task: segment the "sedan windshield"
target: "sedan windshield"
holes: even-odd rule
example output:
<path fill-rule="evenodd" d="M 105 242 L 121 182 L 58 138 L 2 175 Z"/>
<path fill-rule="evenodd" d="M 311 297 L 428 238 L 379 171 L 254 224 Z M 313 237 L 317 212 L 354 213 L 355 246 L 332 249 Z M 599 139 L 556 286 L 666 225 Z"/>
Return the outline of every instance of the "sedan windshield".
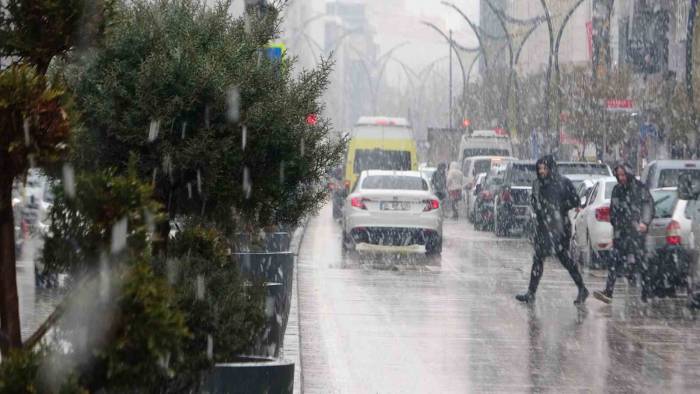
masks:
<path fill-rule="evenodd" d="M 427 182 L 423 178 L 414 176 L 405 176 L 383 175 L 376 175 L 372 176 L 365 178 L 362 184 L 362 189 L 413 190 L 420 190 L 425 191 L 429 190 Z"/>

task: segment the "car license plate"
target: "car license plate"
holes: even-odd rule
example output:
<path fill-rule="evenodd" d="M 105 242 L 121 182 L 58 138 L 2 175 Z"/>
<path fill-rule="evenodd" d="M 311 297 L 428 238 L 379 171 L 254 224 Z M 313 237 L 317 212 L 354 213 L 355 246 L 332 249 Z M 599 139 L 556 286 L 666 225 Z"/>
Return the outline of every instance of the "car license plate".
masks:
<path fill-rule="evenodd" d="M 382 210 L 393 211 L 402 211 L 409 210 L 410 208 L 410 203 L 406 202 L 392 201 L 385 201 L 380 204 L 380 209 Z"/>

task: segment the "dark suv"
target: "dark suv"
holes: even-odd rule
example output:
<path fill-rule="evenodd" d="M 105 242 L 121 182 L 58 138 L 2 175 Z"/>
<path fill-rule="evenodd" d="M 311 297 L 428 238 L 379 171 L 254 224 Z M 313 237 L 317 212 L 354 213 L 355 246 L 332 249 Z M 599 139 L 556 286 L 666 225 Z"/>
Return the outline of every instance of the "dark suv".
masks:
<path fill-rule="evenodd" d="M 531 205 L 530 200 L 532 185 L 536 178 L 535 161 L 514 161 L 506 164 L 503 176 L 503 181 L 496 190 L 494 194 L 494 231 L 497 237 L 504 236 L 509 234 L 512 230 L 516 230 L 522 231 L 526 230 L 531 218 Z"/>

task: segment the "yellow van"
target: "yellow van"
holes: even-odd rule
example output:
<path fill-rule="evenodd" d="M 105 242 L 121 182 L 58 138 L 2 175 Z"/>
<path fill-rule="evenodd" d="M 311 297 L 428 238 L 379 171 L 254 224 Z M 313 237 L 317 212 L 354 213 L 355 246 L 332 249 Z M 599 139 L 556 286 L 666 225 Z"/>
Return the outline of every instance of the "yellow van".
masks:
<path fill-rule="evenodd" d="M 406 119 L 402 118 L 380 117 L 360 117 L 351 133 L 345 164 L 345 174 L 344 178 L 346 190 L 352 189 L 360 173 L 364 170 L 390 170 L 405 171 L 418 169 L 417 147 L 412 128 Z"/>

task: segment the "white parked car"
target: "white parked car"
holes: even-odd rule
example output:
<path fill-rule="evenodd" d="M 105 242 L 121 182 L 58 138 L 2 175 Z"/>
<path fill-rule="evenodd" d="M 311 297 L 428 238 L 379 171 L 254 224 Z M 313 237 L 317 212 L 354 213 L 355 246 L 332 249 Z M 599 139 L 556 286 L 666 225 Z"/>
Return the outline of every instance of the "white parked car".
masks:
<path fill-rule="evenodd" d="M 610 202 L 612 191 L 617 182 L 616 177 L 604 177 L 596 180 L 594 185 L 582 199 L 580 209 L 574 214 L 571 247 L 573 260 L 593 268 L 602 268 L 606 267 L 612 248 L 613 229 L 610 223 Z"/>
<path fill-rule="evenodd" d="M 467 217 L 468 221 L 474 223 L 475 219 L 475 211 L 476 201 L 479 194 L 484 184 L 487 174 L 486 172 L 482 172 L 477 175 L 474 182 L 473 187 L 465 192 L 465 202 Z"/>
<path fill-rule="evenodd" d="M 692 219 L 690 213 L 687 209 L 688 201 L 678 199 L 677 187 L 667 187 L 650 190 L 651 194 L 654 200 L 655 212 L 654 218 L 650 224 L 648 242 L 647 246 L 650 252 L 661 252 L 668 245 L 674 245 L 681 246 L 686 249 L 690 248 L 692 243 L 691 234 Z"/>
<path fill-rule="evenodd" d="M 443 225 L 442 210 L 439 199 L 433 194 L 428 183 L 418 171 L 394 171 L 368 170 L 362 172 L 354 188 L 345 201 L 343 220 L 343 249 L 353 249 L 357 244 L 392 245 L 424 245 L 427 254 L 433 255 L 440 254 L 442 250 L 442 229 Z"/>

